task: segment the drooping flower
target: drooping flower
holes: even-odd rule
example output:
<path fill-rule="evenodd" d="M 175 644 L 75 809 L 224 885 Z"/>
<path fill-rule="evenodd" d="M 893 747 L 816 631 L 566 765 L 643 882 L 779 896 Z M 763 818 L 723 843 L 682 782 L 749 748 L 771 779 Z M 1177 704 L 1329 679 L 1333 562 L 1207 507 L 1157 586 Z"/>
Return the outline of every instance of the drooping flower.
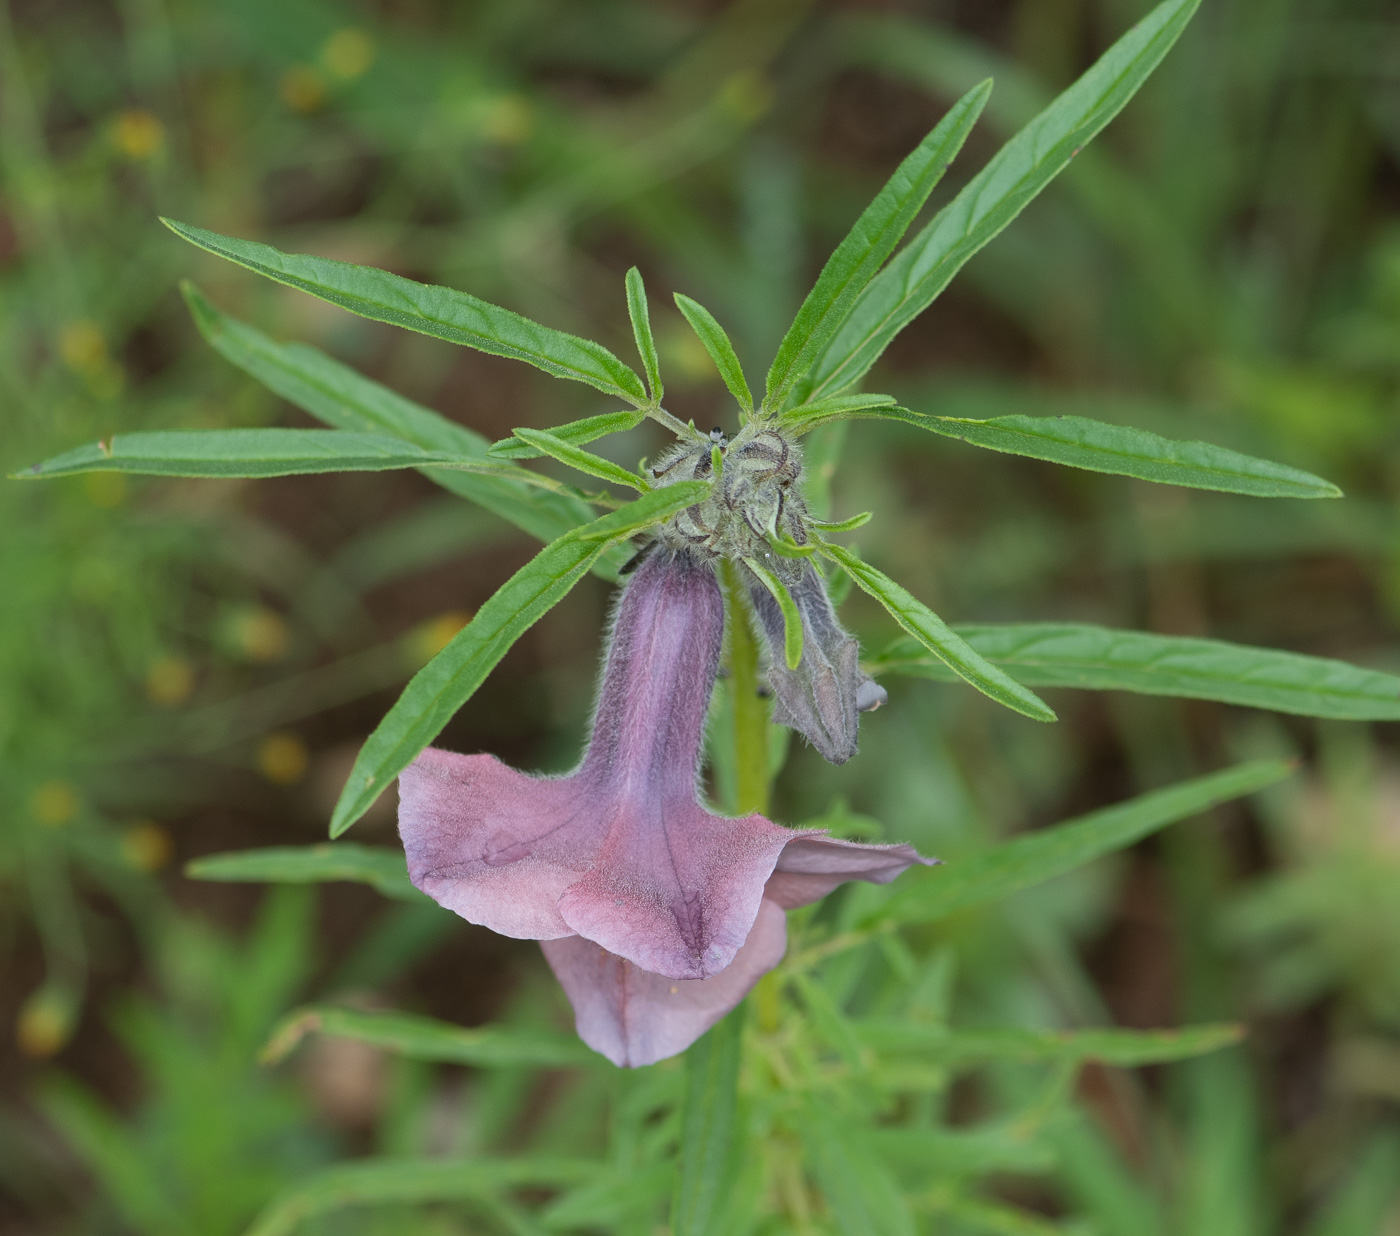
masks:
<path fill-rule="evenodd" d="M 574 1006 L 583 1041 L 621 1065 L 647 1064 L 682 1050 L 733 1006 L 784 953 L 784 909 L 813 902 L 849 878 L 886 882 L 922 858 L 908 845 L 864 845 L 778 826 L 757 813 L 736 819 L 713 814 L 697 800 L 697 778 L 705 718 L 721 654 L 725 607 L 713 568 L 696 553 L 659 542 L 628 580 L 614 621 L 589 746 L 579 768 L 564 777 L 531 776 L 508 768 L 493 757 L 427 750 L 400 776 L 400 826 L 411 876 L 417 887 L 463 917 L 509 936 L 538 939 Z"/>
<path fill-rule="evenodd" d="M 799 731 L 831 763 L 842 764 L 857 752 L 858 712 L 873 710 L 886 701 L 886 691 L 860 669 L 858 643 L 840 626 L 820 575 L 809 561 L 773 554 L 771 545 L 780 538 L 800 547 L 808 544 L 810 516 L 802 493 L 803 462 L 798 444 L 774 427 L 753 422 L 722 450 L 723 469 L 709 501 L 688 509 L 661 531 L 667 543 L 742 564 L 745 559 L 758 560 L 784 583 L 798 608 L 804 630 L 803 657 L 795 670 L 787 668 L 784 651 L 785 618 L 769 589 L 744 565 L 739 568 L 749 581 L 749 596 L 767 647 L 767 675 L 776 700 L 772 720 Z M 680 446 L 653 471 L 660 483 L 707 478 L 712 470 L 712 453 L 707 447 Z"/>
<path fill-rule="evenodd" d="M 750 597 L 768 646 L 768 677 L 776 698 L 772 720 L 800 731 L 830 763 L 842 764 L 857 752 L 858 713 L 876 708 L 888 699 L 884 688 L 860 670 L 858 643 L 840 626 L 822 580 L 810 562 L 788 562 L 790 573 L 785 582 L 801 617 L 804 631 L 803 656 L 796 670 L 787 668 L 784 655 L 784 619 L 778 604 L 766 586 L 756 580 L 750 587 Z"/>

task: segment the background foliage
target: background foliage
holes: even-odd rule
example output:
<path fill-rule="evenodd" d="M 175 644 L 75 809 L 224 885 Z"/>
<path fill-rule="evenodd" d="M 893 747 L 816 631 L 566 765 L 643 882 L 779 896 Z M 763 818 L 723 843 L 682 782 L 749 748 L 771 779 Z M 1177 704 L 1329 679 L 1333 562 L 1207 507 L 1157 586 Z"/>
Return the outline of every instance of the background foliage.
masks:
<path fill-rule="evenodd" d="M 709 1073 L 676 1065 L 617 1075 L 566 1046 L 567 1014 L 534 949 L 350 884 L 273 891 L 184 880 L 180 863 L 214 851 L 318 841 L 356 748 L 406 680 L 534 549 L 524 537 L 409 473 L 243 481 L 150 481 L 105 473 L 0 490 L 0 851 L 8 1054 L 0 1135 L 3 1222 L 15 1231 L 194 1233 L 300 1231 L 652 1231 L 668 1214 L 674 1145 L 704 1145 L 676 1114 L 682 1092 L 734 1068 L 736 1026 L 709 1040 Z M 508 363 L 372 324 L 200 257 L 156 224 L 155 214 L 458 286 L 630 354 L 620 275 L 635 262 L 648 277 L 671 410 L 707 425 L 727 415 L 719 376 L 664 292 L 690 292 L 727 324 L 752 377 L 774 349 L 819 264 L 882 180 L 952 102 L 988 74 L 998 85 L 938 204 L 1146 8 L 1121 0 L 956 4 L 584 4 L 10 3 L 0 10 L 0 351 L 6 472 L 119 430 L 311 424 L 214 356 L 176 292 L 181 276 L 276 337 L 309 341 L 493 439 L 600 411 L 595 398 Z M 727 1197 L 770 1214 L 756 1230 L 710 1209 L 719 1231 L 1373 1233 L 1393 1224 L 1400 1167 L 1400 803 L 1392 726 L 1310 722 L 1197 701 L 1049 691 L 1062 723 L 1034 726 L 959 687 L 899 678 L 852 764 L 836 771 L 794 743 L 776 784 L 775 817 L 902 839 L 967 864 L 998 840 L 1251 757 L 1301 756 L 1297 777 L 1055 881 L 835 952 L 871 911 L 855 889 L 795 931 L 788 976 L 751 1001 L 737 1115 L 763 1153 Z M 1399 32 L 1381 0 L 1212 0 L 1130 108 L 895 344 L 877 383 L 920 411 L 952 416 L 1070 413 L 1230 446 L 1325 475 L 1348 492 L 1344 503 L 1257 502 L 1063 470 L 874 422 L 852 428 L 831 501 L 838 516 L 876 508 L 865 552 L 952 621 L 1069 620 L 1230 639 L 1396 668 L 1395 408 L 1400 363 Z M 445 733 L 444 744 L 555 770 L 572 764 L 587 713 L 608 587 L 591 579 L 527 635 Z M 1146 1071 L 1103 1040 L 1075 1052 L 1044 1032 L 1242 1022 L 1244 1044 Z M 271 1065 L 257 1057 L 279 1017 L 313 999 L 365 1018 L 357 1037 L 284 1027 Z M 386 1006 L 505 1032 L 438 1042 L 422 1024 L 372 1020 Z M 842 610 L 874 652 L 896 632 L 859 594 Z M 386 1183 L 353 1171 L 369 1152 L 413 1161 Z M 627 464 L 660 444 L 644 425 L 607 448 Z M 382 802 L 358 828 L 390 844 L 392 807 Z M 707 1202 L 683 1195 L 676 1230 L 698 1230 Z M 349 1196 L 376 1204 L 316 1215 Z"/>

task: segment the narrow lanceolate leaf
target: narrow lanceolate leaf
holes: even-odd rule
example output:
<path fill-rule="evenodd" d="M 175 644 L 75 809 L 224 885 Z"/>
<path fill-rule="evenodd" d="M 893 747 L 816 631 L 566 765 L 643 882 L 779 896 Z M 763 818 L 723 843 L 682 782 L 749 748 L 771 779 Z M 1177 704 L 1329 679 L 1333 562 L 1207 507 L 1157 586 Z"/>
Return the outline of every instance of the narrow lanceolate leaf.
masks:
<path fill-rule="evenodd" d="M 753 412 L 752 396 L 733 347 L 726 333 L 711 313 L 696 301 L 677 292 L 674 297 L 676 303 L 716 365 L 722 379 L 746 415 Z"/>
<path fill-rule="evenodd" d="M 934 613 L 893 580 L 840 546 L 823 542 L 821 551 L 836 561 L 861 588 L 880 602 L 902 627 L 966 681 L 996 701 L 1034 719 L 1047 722 L 1056 720 L 1055 713 L 1037 696 L 984 658 L 959 637 Z"/>
<path fill-rule="evenodd" d="M 217 310 L 188 282 L 182 286 L 192 317 L 205 339 L 230 362 L 296 406 L 336 429 L 390 435 L 429 451 L 443 451 L 464 457 L 485 457 L 489 443 L 485 437 L 410 400 L 306 344 L 279 344 L 253 327 Z M 507 472 L 483 476 L 458 470 L 425 469 L 424 474 L 446 489 L 477 504 L 541 540 L 548 542 L 595 516 L 588 504 L 575 496 L 543 490 Z"/>
<path fill-rule="evenodd" d="M 243 1236 L 292 1236 L 306 1220 L 341 1209 L 358 1206 L 478 1200 L 492 1203 L 516 1188 L 556 1188 L 595 1177 L 607 1169 L 604 1163 L 582 1160 L 538 1158 L 493 1159 L 486 1157 L 448 1159 L 440 1158 L 369 1158 L 342 1163 L 308 1176 L 272 1201 Z"/>
<path fill-rule="evenodd" d="M 628 402 L 646 403 L 646 394 L 639 376 L 602 345 L 545 326 L 455 289 L 423 284 L 378 269 L 307 255 L 287 254 L 265 244 L 225 236 L 168 219 L 162 220 L 171 230 L 197 246 L 283 284 L 302 290 L 354 313 L 489 353 L 525 361 L 555 376 L 581 381 Z"/>
<path fill-rule="evenodd" d="M 871 409 L 890 408 L 898 411 L 894 397 L 878 394 L 834 395 L 817 401 L 804 403 L 782 412 L 777 422 L 794 435 L 800 435 L 830 423 L 855 417 L 859 414 L 879 415 Z"/>
<path fill-rule="evenodd" d="M 1262 497 L 1339 498 L 1342 491 L 1330 482 L 1307 472 L 1200 441 L 1170 439 L 1150 432 L 1073 416 L 1039 417 L 1012 415 L 983 419 L 928 416 L 897 406 L 880 404 L 843 411 L 842 418 L 873 418 L 895 420 L 992 450 L 1048 461 L 1091 471 L 1127 476 L 1158 483 Z"/>
<path fill-rule="evenodd" d="M 135 474 L 214 478 L 259 478 L 330 472 L 377 471 L 448 464 L 495 469 L 498 465 L 422 449 L 389 436 L 332 430 L 274 429 L 139 432 L 120 435 L 61 454 L 16 474 L 20 478 L 42 478 L 96 471 L 115 471 Z"/>
<path fill-rule="evenodd" d="M 648 492 L 650 487 L 640 476 L 613 462 L 574 445 L 548 432 L 523 428 L 512 430 L 516 437 L 541 452 L 575 469 L 613 484 L 618 484 L 643 492 Z"/>
<path fill-rule="evenodd" d="M 828 260 L 781 343 L 768 373 L 765 405 L 770 412 L 778 410 L 793 384 L 807 372 L 831 339 L 857 297 L 890 256 L 965 141 L 992 91 L 991 80 L 980 83 L 960 99 L 893 174 Z"/>
<path fill-rule="evenodd" d="M 1080 624 L 1039 623 L 1029 624 L 959 626 L 954 629 L 977 652 L 1027 686 L 1130 691 L 1147 694 L 1208 699 L 1238 705 L 1340 720 L 1400 720 L 1400 676 L 1361 668 L 1341 661 L 1198 638 L 1166 636 Z M 950 681 L 954 674 L 913 640 L 901 639 L 868 663 L 867 670 L 876 675 L 892 673 Z"/>
<path fill-rule="evenodd" d="M 402 851 L 385 847 L 374 847 L 343 842 L 299 847 L 275 847 L 231 852 L 206 856 L 186 864 L 185 873 L 189 878 L 228 882 L 256 882 L 301 883 L 348 881 L 367 883 L 385 896 L 406 900 L 418 900 L 424 898 L 409 880 Z"/>
<path fill-rule="evenodd" d="M 898 922 L 927 922 L 1004 897 L 1062 874 L 1131 844 L 1167 825 L 1274 784 L 1295 771 L 1289 762 L 1267 760 L 1250 762 L 1161 789 L 1048 829 L 1028 833 L 993 849 L 937 868 L 905 873 L 897 892 L 874 913 L 874 919 Z"/>
<path fill-rule="evenodd" d="M 868 1019 L 851 1023 L 861 1042 L 879 1053 L 916 1052 L 952 1065 L 969 1064 L 990 1060 L 1098 1062 L 1125 1067 L 1171 1062 L 1213 1052 L 1241 1040 L 1244 1028 L 1233 1024 L 1207 1024 L 1175 1030 L 1146 1031 L 1109 1029 L 1066 1031 L 1041 1031 L 1012 1029 L 952 1030 L 908 1020 Z"/>
<path fill-rule="evenodd" d="M 271 1033 L 259 1059 L 269 1065 L 286 1058 L 304 1038 L 313 1033 L 353 1039 L 413 1059 L 487 1067 L 523 1067 L 596 1066 L 600 1058 L 573 1036 L 506 1026 L 466 1028 L 422 1016 L 397 1012 L 377 1012 L 322 1004 L 295 1010 L 280 1021 Z"/>
<path fill-rule="evenodd" d="M 642 360 L 653 403 L 659 404 L 664 396 L 664 388 L 660 374 L 658 354 L 651 327 L 645 289 L 639 270 L 634 266 L 628 270 L 625 281 L 628 310 L 638 351 Z"/>
<path fill-rule="evenodd" d="M 553 427 L 548 431 L 553 437 L 571 445 L 580 446 L 610 434 L 633 429 L 645 419 L 646 412 L 629 410 L 601 414 Z M 517 436 L 492 443 L 487 452 L 490 458 L 511 460 L 537 458 L 545 453 Z"/>
<path fill-rule="evenodd" d="M 681 482 L 651 493 L 564 536 L 545 548 L 484 603 L 472 620 L 412 680 L 362 748 L 331 819 L 331 837 L 339 836 L 365 812 L 387 785 L 436 736 L 518 638 L 569 591 L 607 549 L 703 498 L 709 487 L 703 482 Z"/>
<path fill-rule="evenodd" d="M 804 385 L 809 400 L 849 388 L 866 373 L 897 334 L 932 302 L 969 258 L 1002 230 L 1127 103 L 1178 38 L 1201 0 L 1166 0 L 1122 36 L 1082 77 L 1016 135 L 914 239 L 872 280 L 858 297 Z"/>
<path fill-rule="evenodd" d="M 737 1165 L 734 1140 L 738 1131 L 737 1088 L 741 1050 L 743 1014 L 741 1005 L 690 1047 L 686 1054 L 686 1090 L 681 1115 L 678 1184 L 672 1200 L 671 1229 L 675 1236 L 706 1236 L 715 1230 L 715 1220 L 720 1211 Z"/>
<path fill-rule="evenodd" d="M 783 615 L 784 627 L 785 661 L 789 669 L 796 670 L 802 661 L 804 635 L 801 615 L 789 591 L 781 579 L 765 565 L 753 558 L 744 558 L 745 564 L 759 580 L 775 599 Z"/>
<path fill-rule="evenodd" d="M 799 1133 L 811 1165 L 813 1175 L 827 1201 L 839 1232 L 864 1236 L 915 1236 L 918 1230 L 904 1196 L 885 1164 L 876 1157 L 861 1125 L 830 1103 L 809 1098 L 801 1116 Z"/>

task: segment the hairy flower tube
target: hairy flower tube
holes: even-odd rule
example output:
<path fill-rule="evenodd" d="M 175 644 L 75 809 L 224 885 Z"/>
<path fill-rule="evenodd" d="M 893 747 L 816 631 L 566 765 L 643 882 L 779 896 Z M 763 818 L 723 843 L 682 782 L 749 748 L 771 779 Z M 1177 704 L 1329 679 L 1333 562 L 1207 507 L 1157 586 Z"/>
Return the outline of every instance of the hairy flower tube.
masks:
<path fill-rule="evenodd" d="M 493 757 L 428 749 L 400 776 L 400 827 L 413 883 L 456 914 L 508 936 L 539 939 L 575 1010 L 579 1035 L 618 1065 L 644 1065 L 680 1052 L 735 1005 L 785 953 L 785 909 L 814 902 L 848 879 L 887 882 L 921 858 L 909 845 L 868 845 L 780 827 L 758 814 L 733 819 L 714 814 L 698 801 L 697 780 L 705 720 L 721 656 L 725 606 L 711 560 L 661 539 L 626 582 L 611 632 L 589 746 L 578 769 L 563 777 L 530 776 L 507 767 Z"/>

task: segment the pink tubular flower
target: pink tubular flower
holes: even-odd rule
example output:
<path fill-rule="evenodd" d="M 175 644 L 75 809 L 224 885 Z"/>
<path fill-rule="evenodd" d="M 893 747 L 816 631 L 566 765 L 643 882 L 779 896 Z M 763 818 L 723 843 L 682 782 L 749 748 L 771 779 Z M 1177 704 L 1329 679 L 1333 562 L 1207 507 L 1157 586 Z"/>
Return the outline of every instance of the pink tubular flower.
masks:
<path fill-rule="evenodd" d="M 538 939 L 575 1008 L 583 1041 L 619 1065 L 644 1065 L 680 1052 L 742 999 L 759 977 L 779 962 L 786 946 L 783 909 L 811 903 L 850 878 L 885 883 L 922 858 L 908 845 L 864 845 L 781 827 L 756 814 L 736 819 L 714 815 L 697 800 L 697 773 L 705 719 L 721 653 L 724 605 L 712 567 L 684 551 L 656 546 L 628 581 L 615 619 L 588 751 L 577 770 L 558 779 L 521 774 L 488 755 L 465 756 L 429 748 L 400 776 L 400 827 L 412 880 L 421 890 L 464 918 L 509 936 Z"/>

